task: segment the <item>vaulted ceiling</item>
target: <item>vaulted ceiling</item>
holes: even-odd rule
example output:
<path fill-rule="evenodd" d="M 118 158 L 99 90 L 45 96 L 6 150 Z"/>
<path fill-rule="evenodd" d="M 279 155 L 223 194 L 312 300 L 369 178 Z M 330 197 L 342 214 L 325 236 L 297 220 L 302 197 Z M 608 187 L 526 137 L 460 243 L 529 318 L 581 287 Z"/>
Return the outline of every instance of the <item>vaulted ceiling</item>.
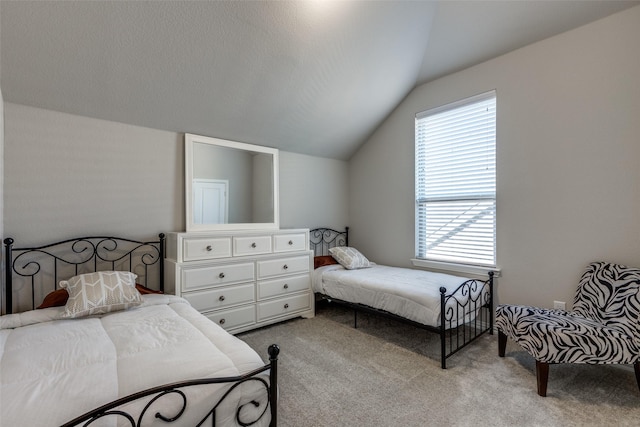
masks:
<path fill-rule="evenodd" d="M 135 1 L 0 1 L 0 85 L 5 101 L 80 115 L 170 131 L 194 133 L 279 148 L 286 151 L 347 160 L 415 86 L 636 5 L 638 1 L 356 1 L 302 0 L 298 1 L 178 1 L 155 2 Z"/>

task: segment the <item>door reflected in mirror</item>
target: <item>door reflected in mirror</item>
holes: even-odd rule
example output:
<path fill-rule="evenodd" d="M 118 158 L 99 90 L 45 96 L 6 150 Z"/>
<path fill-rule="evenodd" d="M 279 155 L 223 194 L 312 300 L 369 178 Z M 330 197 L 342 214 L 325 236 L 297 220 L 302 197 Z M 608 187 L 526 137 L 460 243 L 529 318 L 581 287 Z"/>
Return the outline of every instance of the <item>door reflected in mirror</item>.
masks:
<path fill-rule="evenodd" d="M 185 166 L 187 231 L 206 230 L 259 228 L 278 228 L 278 151 L 275 149 L 213 138 L 185 134 Z"/>
<path fill-rule="evenodd" d="M 193 212 L 195 224 L 223 224 L 228 222 L 228 180 L 204 179 L 193 178 L 193 198 L 194 210 Z"/>

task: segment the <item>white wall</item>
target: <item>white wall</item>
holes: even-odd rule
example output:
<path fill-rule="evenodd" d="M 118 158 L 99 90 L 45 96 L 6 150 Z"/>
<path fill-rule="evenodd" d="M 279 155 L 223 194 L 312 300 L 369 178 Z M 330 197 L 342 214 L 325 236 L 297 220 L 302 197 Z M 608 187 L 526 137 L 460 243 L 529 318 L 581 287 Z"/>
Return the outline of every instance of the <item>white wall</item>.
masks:
<path fill-rule="evenodd" d="M 4 190 L 4 170 L 3 166 L 4 162 L 4 103 L 1 88 L 0 89 L 0 236 L 4 236 L 4 198 L 3 194 Z M 2 288 L 0 292 L 0 312 L 2 307 L 4 307 L 4 288 L 5 290 L 4 279 L 5 274 L 4 265 L 4 250 L 0 250 L 0 256 L 2 256 L 2 260 L 0 260 L 0 284 Z M 0 66 L 0 77 L 1 75 L 1 64 Z M 3 45 L 0 41 L 0 47 Z"/>
<path fill-rule="evenodd" d="M 0 236 L 4 236 L 4 199 L 3 195 L 4 191 L 4 104 L 1 89 L 0 91 Z M 4 267 L 4 250 L 0 250 L 0 255 L 2 256 L 2 260 L 0 260 L 0 284 L 2 287 L 2 291 L 0 291 L 0 308 L 4 306 L 4 278 L 5 272 Z"/>
<path fill-rule="evenodd" d="M 93 234 L 115 234 L 137 238 L 153 238 L 160 232 L 171 231 L 184 226 L 183 146 L 178 134 L 99 120 L 14 104 L 5 103 L 5 233 L 23 245 L 45 243 L 56 239 Z"/>
<path fill-rule="evenodd" d="M 344 161 L 310 156 L 287 152 L 280 152 L 280 228 L 309 227 L 307 228 L 326 227 L 341 229 L 348 225 L 348 163 Z"/>
<path fill-rule="evenodd" d="M 5 103 L 5 236 L 13 237 L 21 245 L 39 244 L 80 235 L 111 234 L 143 239 L 154 238 L 159 232 L 184 231 L 184 144 L 182 134 L 116 123 L 15 104 Z M 328 225 L 345 226 L 347 216 L 347 162 L 280 152 L 280 207 L 282 228 Z"/>
<path fill-rule="evenodd" d="M 595 260 L 607 260 L 640 267 L 640 50 L 640 7 L 636 7 L 591 24 L 532 45 L 416 88 L 387 119 L 350 161 L 350 219 L 353 229 L 351 241 L 375 261 L 408 267 L 414 252 L 414 118 L 418 112 L 493 89 L 497 89 L 497 259 L 503 275 L 498 281 L 498 302 L 551 306 L 554 300 L 566 301 L 570 308 L 578 279 L 586 264 Z"/>

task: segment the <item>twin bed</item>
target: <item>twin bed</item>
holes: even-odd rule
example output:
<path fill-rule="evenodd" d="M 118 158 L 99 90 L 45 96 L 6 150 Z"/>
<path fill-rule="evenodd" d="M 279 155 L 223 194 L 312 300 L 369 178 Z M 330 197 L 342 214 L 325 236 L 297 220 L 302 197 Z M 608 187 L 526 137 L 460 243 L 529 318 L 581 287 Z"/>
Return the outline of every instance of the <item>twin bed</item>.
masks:
<path fill-rule="evenodd" d="M 349 246 L 348 229 L 341 231 L 325 228 L 310 230 L 311 247 L 314 251 L 315 265 L 312 281 L 313 290 L 320 298 L 354 308 L 354 323 L 357 328 L 357 312 L 363 311 L 390 317 L 436 333 L 440 336 L 441 367 L 446 369 L 446 359 L 487 332 L 493 335 L 493 273 L 489 273 L 488 281 L 472 279 L 421 270 L 385 266 L 372 263 L 356 249 Z"/>
<path fill-rule="evenodd" d="M 146 242 L 110 237 L 92 237 L 69 240 L 35 248 L 14 248 L 12 239 L 5 239 L 6 272 L 5 283 L 6 315 L 0 317 L 0 426 L 91 425 L 98 426 L 212 425 L 275 426 L 277 422 L 277 345 L 269 346 L 270 363 L 265 365 L 260 356 L 246 344 L 200 314 L 181 298 L 163 293 L 164 236 L 160 235 L 158 241 Z M 35 310 L 38 301 L 44 302 Z"/>

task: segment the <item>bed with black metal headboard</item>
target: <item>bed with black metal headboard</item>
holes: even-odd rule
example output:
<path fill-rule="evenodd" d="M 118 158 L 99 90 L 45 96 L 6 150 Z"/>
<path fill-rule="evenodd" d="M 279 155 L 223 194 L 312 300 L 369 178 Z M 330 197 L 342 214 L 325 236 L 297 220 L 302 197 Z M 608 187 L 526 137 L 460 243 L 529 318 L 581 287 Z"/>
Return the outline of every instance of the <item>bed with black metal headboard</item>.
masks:
<path fill-rule="evenodd" d="M 57 290 L 61 280 L 84 273 L 103 271 L 129 271 L 135 273 L 139 282 L 148 289 L 164 292 L 164 258 L 165 236 L 162 232 L 156 241 L 141 241 L 118 237 L 106 237 L 98 236 L 75 238 L 35 247 L 14 247 L 14 239 L 8 238 L 4 239 L 5 251 L 5 314 L 35 309 L 37 301 L 43 300 L 48 293 Z"/>
<path fill-rule="evenodd" d="M 0 316 L 0 354 L 1 386 L 0 425 L 102 425 L 104 421 L 135 426 L 155 425 L 161 419 L 164 425 L 240 425 L 277 426 L 277 363 L 279 348 L 274 344 L 268 348 L 269 363 L 265 364 L 260 356 L 244 342 L 231 335 L 191 307 L 184 299 L 164 293 L 164 233 L 156 241 L 144 241 L 115 237 L 82 237 L 34 247 L 20 247 L 10 238 L 5 239 L 5 315 Z"/>
<path fill-rule="evenodd" d="M 389 317 L 436 333 L 440 336 L 441 368 L 447 368 L 445 360 L 487 332 L 493 335 L 493 272 L 489 272 L 488 280 L 473 279 L 415 269 L 392 267 L 372 263 L 356 249 L 349 246 L 348 227 L 343 232 L 327 228 L 310 229 L 310 244 L 314 254 L 314 269 L 312 286 L 317 296 L 328 301 L 349 307 L 354 309 L 354 323 L 357 328 L 357 312 L 362 311 Z"/>
<path fill-rule="evenodd" d="M 317 228 L 310 231 L 310 248 L 314 251 L 314 256 L 325 256 L 329 255 L 329 249 L 338 246 L 349 246 L 348 233 L 350 227 L 345 227 L 345 231 L 341 232 L 330 228 Z"/>

